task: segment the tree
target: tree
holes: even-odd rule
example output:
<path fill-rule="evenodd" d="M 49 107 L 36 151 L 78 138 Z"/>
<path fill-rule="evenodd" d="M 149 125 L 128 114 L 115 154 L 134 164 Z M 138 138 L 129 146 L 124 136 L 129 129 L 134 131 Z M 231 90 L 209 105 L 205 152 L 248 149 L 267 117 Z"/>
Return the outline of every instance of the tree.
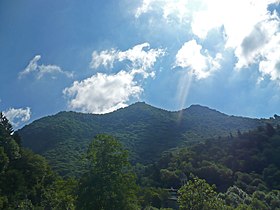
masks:
<path fill-rule="evenodd" d="M 20 148 L 18 144 L 14 138 L 13 137 L 12 132 L 13 134 L 13 129 L 7 118 L 0 112 L 0 147 L 3 147 L 4 151 L 10 160 L 18 159 L 20 156 Z M 19 136 L 16 137 L 19 138 Z"/>
<path fill-rule="evenodd" d="M 97 135 L 90 145 L 87 153 L 88 165 L 88 172 L 80 179 L 78 194 L 77 209 L 86 209 L 107 210 L 111 209 L 120 210 L 126 210 L 136 209 L 136 191 L 135 176 L 132 172 L 128 159 L 128 153 L 117 140 L 110 136 L 104 135 Z"/>
<path fill-rule="evenodd" d="M 270 123 L 266 123 L 266 132 L 269 137 L 273 136 L 275 133 L 276 132 L 274 128 Z"/>
<path fill-rule="evenodd" d="M 59 209 L 74 209 L 75 198 L 74 193 L 75 187 L 75 183 L 69 181 L 65 182 L 53 172 L 47 162 L 43 157 L 21 147 L 20 142 L 20 137 L 15 131 L 13 134 L 13 130 L 8 120 L 0 112 L 0 209 L 47 209 L 51 209 L 55 210 Z"/>
<path fill-rule="evenodd" d="M 75 209 L 76 197 L 76 192 L 77 182 L 75 179 L 71 178 L 64 180 L 60 177 L 58 177 L 52 184 L 45 189 L 43 197 L 44 197 L 44 206 L 48 207 L 49 209 L 56 210 L 63 210 L 61 209 L 69 210 L 73 210 Z"/>
<path fill-rule="evenodd" d="M 4 151 L 4 148 L 0 146 L 0 174 L 7 168 L 9 161 L 9 159 L 7 155 Z"/>
<path fill-rule="evenodd" d="M 193 180 L 189 180 L 185 185 L 180 188 L 178 192 L 179 194 L 178 201 L 179 205 L 179 209 L 184 210 L 204 210 L 213 209 L 211 210 L 218 209 L 225 209 L 226 207 L 223 201 L 217 197 L 217 193 L 214 190 L 214 186 L 209 185 L 205 180 L 197 178 L 193 178 Z"/>
<path fill-rule="evenodd" d="M 1 111 L 0 113 L 0 135 L 4 135 L 3 134 L 7 135 L 11 135 L 13 133 L 13 129 L 12 126 L 8 120 Z"/>
<path fill-rule="evenodd" d="M 249 195 L 241 189 L 234 185 L 234 186 L 228 188 L 226 192 L 224 194 L 220 194 L 220 197 L 224 199 L 222 200 L 225 200 L 226 204 L 231 206 L 235 208 L 239 207 L 238 206 L 242 207 L 244 205 L 250 205 L 250 204 L 252 200 L 250 196 L 251 195 Z"/>

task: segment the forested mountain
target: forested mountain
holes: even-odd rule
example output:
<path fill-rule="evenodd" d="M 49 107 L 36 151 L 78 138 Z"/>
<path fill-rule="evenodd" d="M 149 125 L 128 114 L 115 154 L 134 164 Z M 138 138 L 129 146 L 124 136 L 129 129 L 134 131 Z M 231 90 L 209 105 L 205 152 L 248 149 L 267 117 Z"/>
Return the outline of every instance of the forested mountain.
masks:
<path fill-rule="evenodd" d="M 230 116 L 208 108 L 198 105 L 193 105 L 186 109 L 175 112 L 171 112 L 153 107 L 142 102 L 139 102 L 125 108 L 103 115 L 77 113 L 75 112 L 63 112 L 37 120 L 18 131 L 23 140 L 23 146 L 27 147 L 47 158 L 56 171 L 63 175 L 72 175 L 81 169 L 82 154 L 84 153 L 90 142 L 96 135 L 105 133 L 113 136 L 120 140 L 131 153 L 132 160 L 135 162 L 148 163 L 154 161 L 162 152 L 189 142 L 194 142 L 211 138 L 217 138 L 220 136 L 227 136 L 236 135 L 238 130 L 243 131 L 255 128 L 264 124 L 265 120 L 252 119 L 241 117 Z"/>
<path fill-rule="evenodd" d="M 153 128 L 153 123 L 167 126 L 172 122 L 176 125 L 172 128 L 178 130 L 172 134 L 178 138 L 175 142 L 178 147 L 174 148 L 171 144 L 165 147 L 164 152 L 156 154 L 151 161 L 136 162 L 132 165 L 129 159 L 129 152 L 124 145 L 129 149 L 134 149 L 135 154 L 146 151 L 135 148 L 134 144 L 129 145 L 127 140 L 122 142 L 115 138 L 106 134 L 97 135 L 91 140 L 84 139 L 82 134 L 72 139 L 59 142 L 50 142 L 45 153 L 41 151 L 51 162 L 54 169 L 66 176 L 80 175 L 72 178 L 62 177 L 54 172 L 43 157 L 23 148 L 19 133 L 14 131 L 6 118 L 0 113 L 0 209 L 8 209 L 101 209 L 142 209 L 146 210 L 157 209 L 167 210 L 174 209 L 189 209 L 238 210 L 243 209 L 250 210 L 254 209 L 267 210 L 280 209 L 280 125 L 278 116 L 265 120 L 261 120 L 228 116 L 205 107 L 193 106 L 181 112 L 170 112 L 158 109 L 142 103 L 138 103 L 134 105 L 107 115 L 88 115 L 70 112 L 64 112 L 54 116 L 44 118 L 30 125 L 46 120 L 62 133 L 42 132 L 42 136 L 49 134 L 48 138 L 73 134 L 79 134 L 78 130 L 73 130 L 62 127 L 72 122 L 79 130 L 78 124 L 94 118 L 99 119 L 98 123 L 94 120 L 96 126 L 102 122 L 113 127 L 117 117 L 125 128 L 129 127 L 128 120 L 132 125 L 140 123 L 143 132 L 147 130 L 145 120 L 149 122 L 153 132 L 157 132 L 155 136 L 165 138 L 162 127 Z M 79 147 L 79 143 L 88 144 L 87 148 Z M 145 143 L 153 148 L 153 140 Z M 76 159 L 66 160 L 72 155 L 77 155 Z M 162 112 L 166 114 L 168 118 L 161 116 Z M 167 120 L 162 124 L 158 123 L 163 119 Z M 183 125 L 191 120 L 193 124 Z M 209 127 L 217 130 L 212 133 Z M 246 130 L 255 125 L 255 129 Z M 194 135 L 191 140 L 187 135 Z M 122 130 L 115 125 L 118 132 Z M 135 142 L 144 145 L 143 141 Z M 203 125 L 207 128 L 203 133 Z M 170 127 L 165 130 L 172 132 Z M 193 128 L 193 133 L 187 129 Z M 37 134 L 37 139 L 43 139 Z M 102 123 L 98 127 L 101 131 Z M 235 133 L 233 127 L 238 130 Z M 134 122 L 133 117 L 138 120 Z M 201 123 L 196 122 L 201 119 Z M 219 135 L 214 135 L 216 131 Z M 171 134 L 168 138 L 172 139 Z"/>
<path fill-rule="evenodd" d="M 177 189 L 181 188 L 179 192 L 181 199 L 178 204 L 185 206 L 180 209 L 243 209 L 250 210 L 254 209 L 265 210 L 273 210 L 280 209 L 280 125 L 274 127 L 270 124 L 266 124 L 266 126 L 243 133 L 239 132 L 238 136 L 229 138 L 211 139 L 185 147 L 179 148 L 163 153 L 160 159 L 154 163 L 146 166 L 138 164 L 136 168 L 139 186 L 148 186 L 142 192 L 144 197 L 148 194 L 154 194 L 150 200 L 153 206 L 159 208 L 167 206 L 164 197 L 164 189 L 168 189 L 172 188 Z M 223 203 L 227 206 L 217 207 Z M 210 187 L 213 183 L 216 187 Z M 197 195 L 201 195 L 200 200 Z M 203 180 L 197 180 L 198 177 Z"/>

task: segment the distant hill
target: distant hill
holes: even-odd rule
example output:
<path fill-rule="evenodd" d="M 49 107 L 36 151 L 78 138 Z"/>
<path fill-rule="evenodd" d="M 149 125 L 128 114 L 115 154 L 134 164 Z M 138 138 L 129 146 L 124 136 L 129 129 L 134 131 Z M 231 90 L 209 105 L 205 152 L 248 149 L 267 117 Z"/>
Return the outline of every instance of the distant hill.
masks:
<path fill-rule="evenodd" d="M 44 156 L 49 160 L 54 169 L 63 175 L 75 175 L 80 171 L 83 155 L 89 143 L 96 134 L 104 133 L 112 135 L 119 139 L 131 152 L 132 161 L 136 162 L 147 163 L 151 162 L 158 158 L 162 152 L 189 142 L 193 142 L 211 138 L 217 138 L 220 136 L 236 135 L 238 130 L 242 131 L 252 129 L 264 124 L 265 120 L 254 119 L 234 116 L 229 116 L 212 109 L 198 105 L 193 105 L 186 109 L 180 111 L 172 112 L 153 107 L 143 102 L 139 102 L 124 108 L 120 109 L 111 113 L 101 115 L 70 112 L 61 112 L 55 115 L 42 118 L 20 129 L 19 133 L 22 138 L 23 145 Z"/>

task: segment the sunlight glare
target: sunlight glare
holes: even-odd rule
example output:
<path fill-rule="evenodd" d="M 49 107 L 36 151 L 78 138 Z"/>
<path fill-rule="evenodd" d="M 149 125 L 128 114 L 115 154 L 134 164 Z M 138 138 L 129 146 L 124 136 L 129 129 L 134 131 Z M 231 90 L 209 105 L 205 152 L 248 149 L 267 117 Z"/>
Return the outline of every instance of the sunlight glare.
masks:
<path fill-rule="evenodd" d="M 194 74 L 192 71 L 187 72 L 189 73 L 183 73 L 180 79 L 179 80 L 177 88 L 177 99 L 179 106 L 179 110 L 178 121 L 179 123 L 182 119 L 182 117 L 183 111 L 181 111 L 185 108 L 186 100 L 189 94 L 190 89 Z"/>

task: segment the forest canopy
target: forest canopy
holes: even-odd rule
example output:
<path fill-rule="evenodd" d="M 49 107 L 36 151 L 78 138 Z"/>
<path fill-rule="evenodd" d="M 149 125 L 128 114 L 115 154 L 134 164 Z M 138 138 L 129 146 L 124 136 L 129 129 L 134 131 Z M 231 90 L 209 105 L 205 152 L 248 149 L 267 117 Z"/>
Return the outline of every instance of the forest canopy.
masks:
<path fill-rule="evenodd" d="M 0 209 L 109 209 L 233 209 L 280 209 L 280 127 L 269 123 L 254 130 L 246 131 L 237 130 L 234 136 L 230 131 L 229 136 L 212 138 L 206 140 L 189 143 L 163 152 L 159 159 L 147 164 L 139 163 L 131 163 L 129 156 L 130 152 L 121 141 L 110 135 L 103 134 L 95 136 L 87 148 L 87 152 L 82 155 L 79 176 L 72 177 L 59 175 L 54 171 L 55 165 L 51 167 L 45 158 L 22 147 L 18 131 L 14 132 L 12 126 L 3 114 L 1 114 L 0 123 Z"/>

